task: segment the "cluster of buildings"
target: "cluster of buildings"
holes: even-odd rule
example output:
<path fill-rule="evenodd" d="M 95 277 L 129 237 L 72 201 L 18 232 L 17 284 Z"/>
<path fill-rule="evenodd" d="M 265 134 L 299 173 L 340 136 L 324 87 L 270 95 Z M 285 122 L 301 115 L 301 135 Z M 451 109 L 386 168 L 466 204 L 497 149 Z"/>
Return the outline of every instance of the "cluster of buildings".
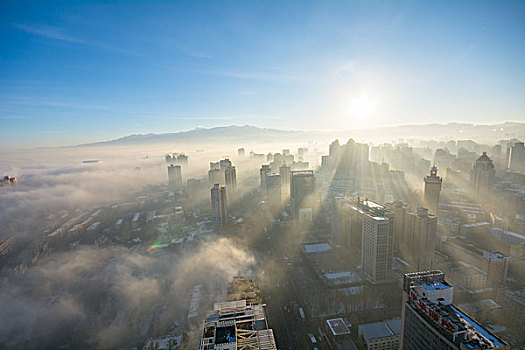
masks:
<path fill-rule="evenodd" d="M 3 186 L 15 186 L 17 183 L 17 178 L 12 176 L 7 175 L 2 178 L 4 179 L 0 179 L 0 187 Z"/>

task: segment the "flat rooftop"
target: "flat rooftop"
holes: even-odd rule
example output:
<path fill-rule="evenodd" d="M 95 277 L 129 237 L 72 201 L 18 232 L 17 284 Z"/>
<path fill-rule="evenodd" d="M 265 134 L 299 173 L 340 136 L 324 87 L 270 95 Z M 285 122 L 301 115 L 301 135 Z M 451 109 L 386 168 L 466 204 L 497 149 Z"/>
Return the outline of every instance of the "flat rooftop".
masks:
<path fill-rule="evenodd" d="M 327 243 L 319 243 L 317 244 L 307 244 L 303 246 L 303 249 L 305 253 L 317 253 L 324 252 L 330 250 L 331 250 L 331 246 Z"/>
<path fill-rule="evenodd" d="M 401 330 L 401 318 L 394 318 L 394 319 L 372 323 L 364 324 L 359 326 L 359 334 L 363 334 L 362 335 L 367 343 L 372 340 L 382 338 L 395 336 L 400 334 Z"/>
<path fill-rule="evenodd" d="M 333 319 L 330 319 L 326 321 L 333 335 L 335 336 L 347 334 L 350 334 L 350 331 L 346 324 L 342 318 L 337 318 Z"/>
<path fill-rule="evenodd" d="M 452 288 L 451 286 L 442 282 L 436 281 L 434 282 L 426 283 L 422 283 L 421 286 L 422 287 L 427 290 L 431 291 L 440 290 L 444 290 Z"/>

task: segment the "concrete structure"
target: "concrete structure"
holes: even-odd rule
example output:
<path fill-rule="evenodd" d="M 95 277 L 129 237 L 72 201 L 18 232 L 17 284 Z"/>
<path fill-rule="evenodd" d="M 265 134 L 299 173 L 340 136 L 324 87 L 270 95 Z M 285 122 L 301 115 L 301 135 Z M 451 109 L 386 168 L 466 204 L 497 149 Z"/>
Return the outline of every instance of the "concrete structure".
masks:
<path fill-rule="evenodd" d="M 225 184 L 227 189 L 228 195 L 230 199 L 235 198 L 236 198 L 237 192 L 236 167 L 231 165 L 224 168 L 224 172 Z"/>
<path fill-rule="evenodd" d="M 403 281 L 402 326 L 401 344 L 399 349 L 406 350 L 433 349 L 438 350 L 496 349 L 509 349 L 507 344 L 482 326 L 452 303 L 453 295 L 453 288 L 445 281 L 443 272 L 436 270 L 405 274 Z"/>
<path fill-rule="evenodd" d="M 383 282 L 389 280 L 390 274 L 392 267 L 394 232 L 394 214 L 386 209 L 381 205 L 371 201 L 366 200 L 357 202 L 358 209 L 362 210 L 362 250 L 361 259 L 364 276 L 372 283 Z"/>
<path fill-rule="evenodd" d="M 364 211 L 358 207 L 356 203 L 345 199 L 341 197 L 334 197 L 332 205 L 331 236 L 332 242 L 336 245 L 347 247 L 353 249 L 361 255 L 362 235 L 362 216 Z"/>
<path fill-rule="evenodd" d="M 442 184 L 442 178 L 436 175 L 438 170 L 435 165 L 430 169 L 430 174 L 424 178 L 425 187 L 424 188 L 424 203 L 426 207 L 431 214 L 437 215 L 439 206 L 439 200 Z"/>
<path fill-rule="evenodd" d="M 488 157 L 486 152 L 483 152 L 482 156 L 479 157 L 476 161 L 471 172 L 470 181 L 470 185 L 471 191 L 473 196 L 478 200 L 486 201 L 490 199 L 493 192 L 493 188 L 495 180 L 495 172 L 494 165 L 491 159 Z"/>
<path fill-rule="evenodd" d="M 395 350 L 399 349 L 400 336 L 401 332 L 401 318 L 393 318 L 395 319 L 359 325 L 358 332 L 367 350 Z"/>
<path fill-rule="evenodd" d="M 218 226 L 223 226 L 227 221 L 227 195 L 225 186 L 220 186 L 219 184 L 215 184 L 211 191 L 211 199 L 213 214 L 214 223 Z"/>
<path fill-rule="evenodd" d="M 205 321 L 203 334 L 199 346 L 199 350 L 224 349 L 222 350 L 247 349 L 245 350 L 253 349 L 268 350 L 277 349 L 272 329 L 268 328 L 266 317 L 263 308 L 264 305 L 257 304 L 253 305 L 247 305 L 246 300 L 234 301 L 215 303 L 214 310 L 209 313 Z"/>
<path fill-rule="evenodd" d="M 301 223 L 312 221 L 316 203 L 316 183 L 314 174 L 312 170 L 305 171 L 291 171 L 291 180 L 290 187 L 292 207 L 292 211 L 295 221 Z"/>
<path fill-rule="evenodd" d="M 395 214 L 395 246 L 403 260 L 409 263 L 414 271 L 418 271 L 431 269 L 433 265 L 437 228 L 437 216 L 428 213 L 427 208 L 418 208 L 416 212 L 413 211 L 401 202 L 394 202 L 387 207 Z"/>
<path fill-rule="evenodd" d="M 290 182 L 291 170 L 289 166 L 283 165 L 279 167 L 279 171 L 281 182 L 281 196 L 283 203 L 284 204 L 288 203 L 290 199 Z"/>
<path fill-rule="evenodd" d="M 266 175 L 267 185 L 267 199 L 269 204 L 271 208 L 279 208 L 282 202 L 281 199 L 281 176 L 275 173 L 271 173 Z"/>
<path fill-rule="evenodd" d="M 266 177 L 271 171 L 270 166 L 268 165 L 262 165 L 262 166 L 260 170 L 260 185 L 261 193 L 264 195 L 266 195 L 267 189 L 267 182 Z"/>
<path fill-rule="evenodd" d="M 482 270 L 488 273 L 487 279 L 489 284 L 494 285 L 500 285 L 506 283 L 509 266 L 509 257 L 499 252 L 488 252 L 483 252 L 482 265 Z"/>
<path fill-rule="evenodd" d="M 239 148 L 238 151 L 238 157 L 245 157 L 245 149 L 243 148 Z"/>
<path fill-rule="evenodd" d="M 525 147 L 523 142 L 516 142 L 511 146 L 509 150 L 508 165 L 508 169 L 512 172 L 525 173 Z"/>
<path fill-rule="evenodd" d="M 175 165 L 171 164 L 168 168 L 168 184 L 170 189 L 173 189 L 178 186 L 182 185 L 182 175 L 181 166 L 179 165 Z"/>
<path fill-rule="evenodd" d="M 220 169 L 221 171 L 225 171 L 226 168 L 232 167 L 232 165 L 231 161 L 227 158 L 220 160 L 219 165 L 220 165 Z"/>
<path fill-rule="evenodd" d="M 223 172 L 218 168 L 213 167 L 215 168 L 209 170 L 208 173 L 208 179 L 210 186 L 212 186 L 217 183 L 221 185 L 225 184 L 224 172 Z"/>

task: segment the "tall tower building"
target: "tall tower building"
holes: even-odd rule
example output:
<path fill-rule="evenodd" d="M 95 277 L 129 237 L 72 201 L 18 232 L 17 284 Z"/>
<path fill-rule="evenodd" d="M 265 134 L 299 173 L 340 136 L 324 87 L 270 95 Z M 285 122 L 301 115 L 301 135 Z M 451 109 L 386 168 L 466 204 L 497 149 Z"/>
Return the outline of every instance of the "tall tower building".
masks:
<path fill-rule="evenodd" d="M 267 180 L 267 197 L 269 204 L 271 208 L 279 208 L 281 205 L 281 176 L 275 173 L 271 173 L 266 176 Z"/>
<path fill-rule="evenodd" d="M 358 201 L 357 204 L 353 201 L 346 200 L 341 197 L 334 197 L 332 204 L 331 229 L 331 239 L 333 244 L 346 247 L 352 249 L 354 253 L 361 256 L 362 242 L 362 236 L 363 210 L 359 208 Z"/>
<path fill-rule="evenodd" d="M 214 221 L 217 226 L 223 226 L 227 221 L 227 197 L 226 188 L 218 184 L 214 184 L 213 188 L 211 190 L 211 199 L 213 214 Z"/>
<path fill-rule="evenodd" d="M 402 258 L 409 262 L 416 271 L 427 270 L 432 269 L 434 262 L 434 256 L 437 228 L 437 216 L 428 213 L 427 208 L 418 208 L 416 212 L 407 212 L 403 218 L 396 218 L 396 220 L 403 220 L 405 229 L 404 236 L 404 244 L 400 246 L 400 251 Z M 399 237 L 396 231 L 396 238 Z"/>
<path fill-rule="evenodd" d="M 432 350 L 509 349 L 507 344 L 482 326 L 452 303 L 453 297 L 453 287 L 446 282 L 442 272 L 438 270 L 420 272 L 404 274 L 403 285 L 402 320 L 401 343 L 400 349 L 405 350 L 434 349 Z"/>
<path fill-rule="evenodd" d="M 378 283 L 388 281 L 392 267 L 394 232 L 394 214 L 378 204 L 371 201 L 366 200 L 364 201 L 358 201 L 358 208 L 362 210 L 362 255 L 361 253 L 362 266 L 365 277 L 372 283 Z"/>
<path fill-rule="evenodd" d="M 169 188 L 173 190 L 176 186 L 180 186 L 182 183 L 182 175 L 181 166 L 179 165 L 175 165 L 171 164 L 168 168 L 168 180 Z"/>
<path fill-rule="evenodd" d="M 243 148 L 239 148 L 238 151 L 238 157 L 245 157 L 245 149 Z"/>
<path fill-rule="evenodd" d="M 286 165 L 282 165 L 279 169 L 280 178 L 281 182 L 281 196 L 283 203 L 284 204 L 289 202 L 290 198 L 290 179 L 291 171 L 290 167 Z"/>
<path fill-rule="evenodd" d="M 308 170 L 304 171 L 291 171 L 291 179 L 290 190 L 291 194 L 292 210 L 295 220 L 300 223 L 312 221 L 316 202 L 316 183 L 314 174 L 312 170 Z"/>
<path fill-rule="evenodd" d="M 268 165 L 262 165 L 262 166 L 260 170 L 260 183 L 261 193 L 264 195 L 266 195 L 267 191 L 267 182 L 266 177 L 271 171 L 270 166 Z"/>
<path fill-rule="evenodd" d="M 492 161 L 488 156 L 486 152 L 483 153 L 476 161 L 471 172 L 470 181 L 470 185 L 472 194 L 476 199 L 481 200 L 489 200 L 492 193 L 495 180 L 495 172 L 494 165 Z"/>
<path fill-rule="evenodd" d="M 525 147 L 523 142 L 517 142 L 510 146 L 509 150 L 508 165 L 508 169 L 512 172 L 518 172 L 525 173 Z"/>
<path fill-rule="evenodd" d="M 424 191 L 424 199 L 425 205 L 430 213 L 436 215 L 438 214 L 439 202 L 440 193 L 442 185 L 442 178 L 437 176 L 438 168 L 434 165 L 430 171 L 430 175 L 426 176 L 424 179 L 425 186 Z"/>
<path fill-rule="evenodd" d="M 213 168 L 208 171 L 208 178 L 210 186 L 212 186 L 217 183 L 220 184 L 224 185 L 225 181 L 224 172 L 220 171 L 221 170 L 217 168 Z"/>
<path fill-rule="evenodd" d="M 230 198 L 235 198 L 236 196 L 236 184 L 237 186 L 236 177 L 236 170 L 235 166 L 229 166 L 224 169 L 224 175 L 226 187 Z"/>
<path fill-rule="evenodd" d="M 231 161 L 227 158 L 226 159 L 220 160 L 219 165 L 220 163 L 220 170 L 223 171 L 227 168 L 230 167 L 232 167 L 232 165 Z"/>

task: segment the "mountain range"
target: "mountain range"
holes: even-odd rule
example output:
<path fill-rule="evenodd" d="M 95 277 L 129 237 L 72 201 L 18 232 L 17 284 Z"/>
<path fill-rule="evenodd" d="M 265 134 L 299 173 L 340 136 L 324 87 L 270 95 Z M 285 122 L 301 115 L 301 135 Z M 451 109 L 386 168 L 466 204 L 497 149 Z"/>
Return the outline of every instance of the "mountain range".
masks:
<path fill-rule="evenodd" d="M 468 139 L 484 143 L 494 143 L 500 140 L 512 138 L 525 139 L 525 123 L 515 122 L 507 122 L 498 124 L 480 125 L 461 123 L 405 125 L 390 127 L 380 127 L 364 129 L 356 129 L 337 131 L 320 131 L 312 130 L 306 131 L 263 128 L 248 125 L 242 126 L 225 126 L 209 128 L 198 128 L 188 131 L 165 133 L 134 134 L 113 140 L 87 144 L 78 145 L 78 147 L 97 146 L 161 144 L 165 143 L 182 144 L 211 144 L 219 142 L 224 143 L 288 143 L 316 141 L 329 141 L 338 138 L 343 141 L 349 138 L 353 138 L 359 141 L 388 142 L 401 139 L 447 140 L 451 139 L 455 140 Z"/>

